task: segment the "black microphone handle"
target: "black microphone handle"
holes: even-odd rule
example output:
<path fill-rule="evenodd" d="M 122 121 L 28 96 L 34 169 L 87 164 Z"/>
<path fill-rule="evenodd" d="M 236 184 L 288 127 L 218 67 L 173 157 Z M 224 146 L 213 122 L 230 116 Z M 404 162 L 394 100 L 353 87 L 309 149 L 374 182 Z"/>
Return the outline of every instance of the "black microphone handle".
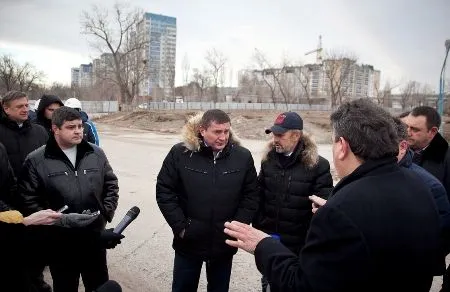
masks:
<path fill-rule="evenodd" d="M 125 215 L 123 219 L 120 222 L 114 229 L 113 232 L 117 234 L 121 234 L 123 231 L 134 219 L 127 215 Z"/>

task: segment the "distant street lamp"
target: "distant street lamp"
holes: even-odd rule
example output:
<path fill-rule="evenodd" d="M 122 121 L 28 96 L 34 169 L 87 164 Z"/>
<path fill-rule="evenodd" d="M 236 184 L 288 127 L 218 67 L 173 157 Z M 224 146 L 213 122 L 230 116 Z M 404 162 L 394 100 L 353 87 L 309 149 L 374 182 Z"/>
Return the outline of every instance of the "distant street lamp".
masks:
<path fill-rule="evenodd" d="M 443 116 L 443 106 L 445 87 L 445 71 L 447 58 L 450 50 L 450 39 L 445 40 L 445 45 L 446 51 L 445 56 L 440 76 L 439 91 L 438 108 L 438 112 L 441 117 Z M 440 130 L 441 132 L 444 130 L 441 124 Z"/>

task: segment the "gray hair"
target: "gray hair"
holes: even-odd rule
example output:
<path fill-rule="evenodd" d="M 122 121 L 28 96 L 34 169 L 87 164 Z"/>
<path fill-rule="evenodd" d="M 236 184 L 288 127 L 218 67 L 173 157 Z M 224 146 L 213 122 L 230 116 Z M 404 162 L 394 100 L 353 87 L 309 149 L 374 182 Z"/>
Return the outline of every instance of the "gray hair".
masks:
<path fill-rule="evenodd" d="M 23 97 L 27 97 L 26 93 L 20 91 L 12 90 L 14 91 L 10 91 L 5 94 L 2 99 L 2 104 L 8 106 L 11 101 L 23 98 Z"/>

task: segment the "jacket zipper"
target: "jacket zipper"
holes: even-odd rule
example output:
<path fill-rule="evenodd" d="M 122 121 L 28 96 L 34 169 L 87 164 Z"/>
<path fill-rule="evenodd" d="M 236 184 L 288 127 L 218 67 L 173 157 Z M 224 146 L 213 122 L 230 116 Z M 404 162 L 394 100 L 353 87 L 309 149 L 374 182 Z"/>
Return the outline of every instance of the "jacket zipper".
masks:
<path fill-rule="evenodd" d="M 285 194 L 284 200 L 287 202 L 289 198 L 289 191 L 291 183 L 292 175 L 289 175 L 288 180 L 287 188 Z"/>
<path fill-rule="evenodd" d="M 277 204 L 276 215 L 276 226 L 275 230 L 278 235 L 279 221 L 279 215 L 281 204 L 282 197 L 281 199 L 279 195 L 277 195 L 276 200 Z M 285 173 L 285 169 L 283 169 L 281 176 L 283 181 L 284 181 Z"/>
<path fill-rule="evenodd" d="M 210 226 L 212 237 L 210 241 L 209 252 L 210 255 L 212 255 L 214 238 L 214 202 L 213 197 L 209 198 L 211 199 L 211 217 Z M 215 187 L 216 181 L 216 167 L 217 159 L 220 154 L 220 151 L 215 154 L 213 152 L 213 173 L 212 171 L 213 177 L 213 184 Z"/>
<path fill-rule="evenodd" d="M 78 190 L 79 198 L 79 202 L 82 202 L 82 192 L 80 182 L 78 176 L 78 169 L 82 162 L 86 156 L 86 152 L 79 162 L 77 166 L 79 167 L 75 169 L 76 168 L 72 166 L 73 171 L 74 169 L 74 174 L 76 178 Z"/>

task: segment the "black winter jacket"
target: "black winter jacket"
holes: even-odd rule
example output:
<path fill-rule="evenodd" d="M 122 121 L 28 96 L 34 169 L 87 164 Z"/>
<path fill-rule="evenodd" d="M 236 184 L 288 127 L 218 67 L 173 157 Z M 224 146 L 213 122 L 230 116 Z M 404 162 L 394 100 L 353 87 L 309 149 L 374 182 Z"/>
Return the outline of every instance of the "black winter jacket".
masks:
<path fill-rule="evenodd" d="M 25 213 L 27 215 L 40 210 L 48 208 L 55 210 L 65 205 L 69 207 L 67 213 L 74 212 L 79 213 L 87 209 L 94 211 L 101 210 L 100 223 L 93 226 L 103 228 L 107 221 L 111 222 L 118 203 L 118 181 L 103 151 L 98 147 L 83 140 L 77 147 L 76 167 L 75 168 L 57 144 L 53 135 L 46 145 L 31 153 L 26 160 L 18 182 L 19 193 L 21 194 Z"/>
<path fill-rule="evenodd" d="M 19 127 L 17 123 L 9 119 L 2 109 L 1 111 L 0 126 L 0 141 L 6 148 L 8 155 L 9 161 L 16 177 L 17 177 L 20 172 L 23 162 L 28 154 L 46 143 L 48 139 L 48 135 L 44 128 L 38 125 L 32 123 L 28 120 L 23 123 L 22 127 Z"/>
<path fill-rule="evenodd" d="M 52 125 L 51 120 L 46 118 L 45 115 L 45 109 L 50 105 L 56 103 L 60 105 L 60 106 L 64 106 L 63 102 L 61 100 L 58 96 L 52 95 L 43 95 L 41 99 L 40 100 L 38 107 L 36 111 L 36 123 L 44 127 L 47 131 L 50 136 L 52 133 L 52 128 L 51 130 Z"/>
<path fill-rule="evenodd" d="M 11 166 L 8 159 L 7 152 L 5 148 L 1 142 L 0 144 L 0 212 L 5 211 L 11 209 L 11 207 L 16 205 L 17 196 L 16 191 L 16 180 Z"/>
<path fill-rule="evenodd" d="M 432 174 L 442 183 L 445 188 L 450 201 L 450 149 L 446 140 L 442 137 L 440 133 L 437 133 L 429 145 L 423 152 L 420 162 L 418 162 L 418 166 L 419 165 Z"/>
<path fill-rule="evenodd" d="M 255 255 L 257 267 L 268 279 L 283 291 L 340 291 L 344 292 L 369 291 L 407 291 L 428 292 L 435 273 L 439 268 L 441 257 L 439 246 L 440 227 L 439 218 L 431 193 L 421 179 L 414 173 L 397 165 L 395 158 L 387 158 L 379 161 L 367 161 L 337 184 L 326 204 L 317 211 L 313 216 L 305 245 L 299 255 L 294 254 L 278 242 L 271 238 L 264 239 L 256 246 Z"/>
<path fill-rule="evenodd" d="M 96 136 L 95 138 L 94 131 L 90 123 L 88 123 L 88 117 L 86 113 L 81 111 L 80 112 L 82 118 L 83 128 L 83 139 L 88 142 L 94 144 L 98 146 L 98 142 L 96 140 Z"/>
<path fill-rule="evenodd" d="M 201 142 L 195 130 L 201 115 L 192 118 L 184 128 L 185 143 L 175 144 L 166 157 L 157 178 L 156 193 L 156 200 L 163 215 L 174 233 L 173 248 L 178 252 L 186 256 L 204 260 L 213 259 L 221 257 L 232 256 L 237 250 L 225 244 L 224 221 L 236 220 L 246 223 L 250 223 L 258 207 L 258 190 L 254 162 L 250 152 L 239 144 L 235 137 L 231 133 L 229 144 L 214 159 L 212 150 Z M 179 234 L 185 229 L 184 237 L 180 238 Z"/>
<path fill-rule="evenodd" d="M 261 206 L 253 225 L 266 233 L 279 235 L 282 243 L 292 251 L 297 254 L 303 246 L 312 215 L 311 202 L 307 197 L 311 195 L 317 195 L 326 199 L 332 190 L 333 184 L 329 162 L 318 154 L 316 145 L 305 132 L 290 158 L 288 163 L 280 164 L 279 156 L 273 148 L 272 141 L 267 148 L 268 152 L 262 160 L 258 181 L 261 191 Z"/>

